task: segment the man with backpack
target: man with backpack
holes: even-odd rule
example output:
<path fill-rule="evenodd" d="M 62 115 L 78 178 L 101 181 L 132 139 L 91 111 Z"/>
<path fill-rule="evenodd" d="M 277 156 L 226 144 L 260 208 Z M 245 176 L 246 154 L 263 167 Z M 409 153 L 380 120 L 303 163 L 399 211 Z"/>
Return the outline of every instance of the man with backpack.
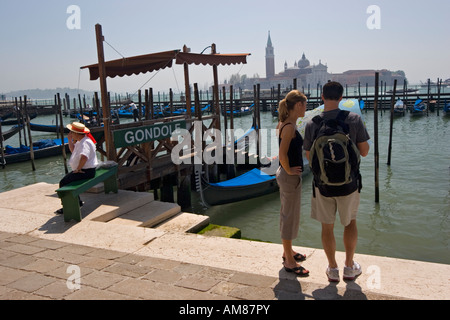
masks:
<path fill-rule="evenodd" d="M 360 201 L 361 177 L 359 170 L 360 156 L 367 156 L 369 149 L 368 141 L 370 137 L 360 116 L 357 114 L 339 109 L 339 104 L 343 96 L 343 86 L 337 82 L 328 82 L 323 88 L 322 99 L 324 103 L 324 110 L 322 114 L 312 119 L 307 125 L 305 129 L 304 147 L 314 176 L 313 183 L 313 195 L 311 205 L 311 217 L 322 223 L 322 242 L 329 264 L 326 272 L 329 281 L 334 282 L 340 281 L 338 265 L 335 258 L 336 246 L 334 234 L 334 224 L 337 210 L 339 213 L 341 224 L 344 225 L 344 244 L 346 255 L 343 276 L 344 280 L 353 280 L 362 273 L 360 265 L 353 260 L 357 242 L 357 234 L 356 217 Z"/>

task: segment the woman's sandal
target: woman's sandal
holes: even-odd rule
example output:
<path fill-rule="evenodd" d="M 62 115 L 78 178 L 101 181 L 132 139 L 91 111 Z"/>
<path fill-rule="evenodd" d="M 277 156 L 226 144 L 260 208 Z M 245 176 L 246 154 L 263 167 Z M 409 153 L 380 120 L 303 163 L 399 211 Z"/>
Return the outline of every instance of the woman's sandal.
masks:
<path fill-rule="evenodd" d="M 293 256 L 296 262 L 302 262 L 306 260 L 306 255 L 298 253 Z M 285 261 L 285 257 L 282 257 L 283 261 Z"/>
<path fill-rule="evenodd" d="M 284 268 L 287 272 L 294 273 L 297 275 L 295 276 L 304 277 L 309 276 L 309 271 L 307 271 L 304 267 L 300 266 L 299 267 L 291 268 L 284 267 Z M 304 272 L 305 271 L 307 272 Z"/>

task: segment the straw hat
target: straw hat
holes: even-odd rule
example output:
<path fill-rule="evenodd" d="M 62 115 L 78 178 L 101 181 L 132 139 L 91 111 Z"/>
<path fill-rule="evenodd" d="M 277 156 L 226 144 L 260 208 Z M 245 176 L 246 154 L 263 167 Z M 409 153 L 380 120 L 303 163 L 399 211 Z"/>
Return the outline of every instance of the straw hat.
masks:
<path fill-rule="evenodd" d="M 82 134 L 86 134 L 90 133 L 90 131 L 84 124 L 77 122 L 73 122 L 75 123 L 69 124 L 66 127 L 71 131 L 75 133 Z"/>

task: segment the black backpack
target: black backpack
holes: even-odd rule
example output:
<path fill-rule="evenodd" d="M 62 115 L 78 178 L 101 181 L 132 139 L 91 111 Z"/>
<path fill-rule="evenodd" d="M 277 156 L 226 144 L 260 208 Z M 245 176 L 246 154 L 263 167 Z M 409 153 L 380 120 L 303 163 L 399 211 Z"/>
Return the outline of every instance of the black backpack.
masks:
<path fill-rule="evenodd" d="M 327 120 L 323 119 L 320 115 L 313 118 L 312 121 L 318 125 L 318 130 L 310 152 L 310 164 L 311 170 L 314 176 L 313 184 L 318 187 L 322 195 L 328 197 L 344 196 L 352 193 L 357 190 L 361 190 L 362 186 L 361 181 L 361 176 L 359 171 L 360 159 L 360 155 L 359 150 L 356 145 L 351 139 L 349 135 L 349 128 L 345 121 L 349 114 L 349 111 L 340 110 L 336 118 Z"/>

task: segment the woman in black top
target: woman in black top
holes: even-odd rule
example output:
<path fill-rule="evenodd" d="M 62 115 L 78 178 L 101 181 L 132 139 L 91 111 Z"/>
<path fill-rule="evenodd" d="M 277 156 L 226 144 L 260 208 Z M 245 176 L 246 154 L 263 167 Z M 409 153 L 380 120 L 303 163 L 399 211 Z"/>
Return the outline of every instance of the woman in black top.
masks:
<path fill-rule="evenodd" d="M 298 276 L 308 276 L 310 272 L 297 263 L 305 260 L 307 256 L 295 252 L 292 247 L 292 240 L 296 238 L 298 234 L 300 219 L 301 193 L 303 162 L 302 153 L 303 139 L 297 129 L 296 122 L 299 117 L 304 117 L 306 111 L 307 99 L 305 95 L 297 90 L 293 90 L 280 102 L 278 110 L 279 114 L 279 122 L 277 128 L 279 131 L 279 156 L 280 166 L 276 174 L 277 180 L 280 190 L 281 207 L 280 212 L 280 229 L 284 252 L 283 257 L 285 270 L 289 272 L 293 272 Z"/>

